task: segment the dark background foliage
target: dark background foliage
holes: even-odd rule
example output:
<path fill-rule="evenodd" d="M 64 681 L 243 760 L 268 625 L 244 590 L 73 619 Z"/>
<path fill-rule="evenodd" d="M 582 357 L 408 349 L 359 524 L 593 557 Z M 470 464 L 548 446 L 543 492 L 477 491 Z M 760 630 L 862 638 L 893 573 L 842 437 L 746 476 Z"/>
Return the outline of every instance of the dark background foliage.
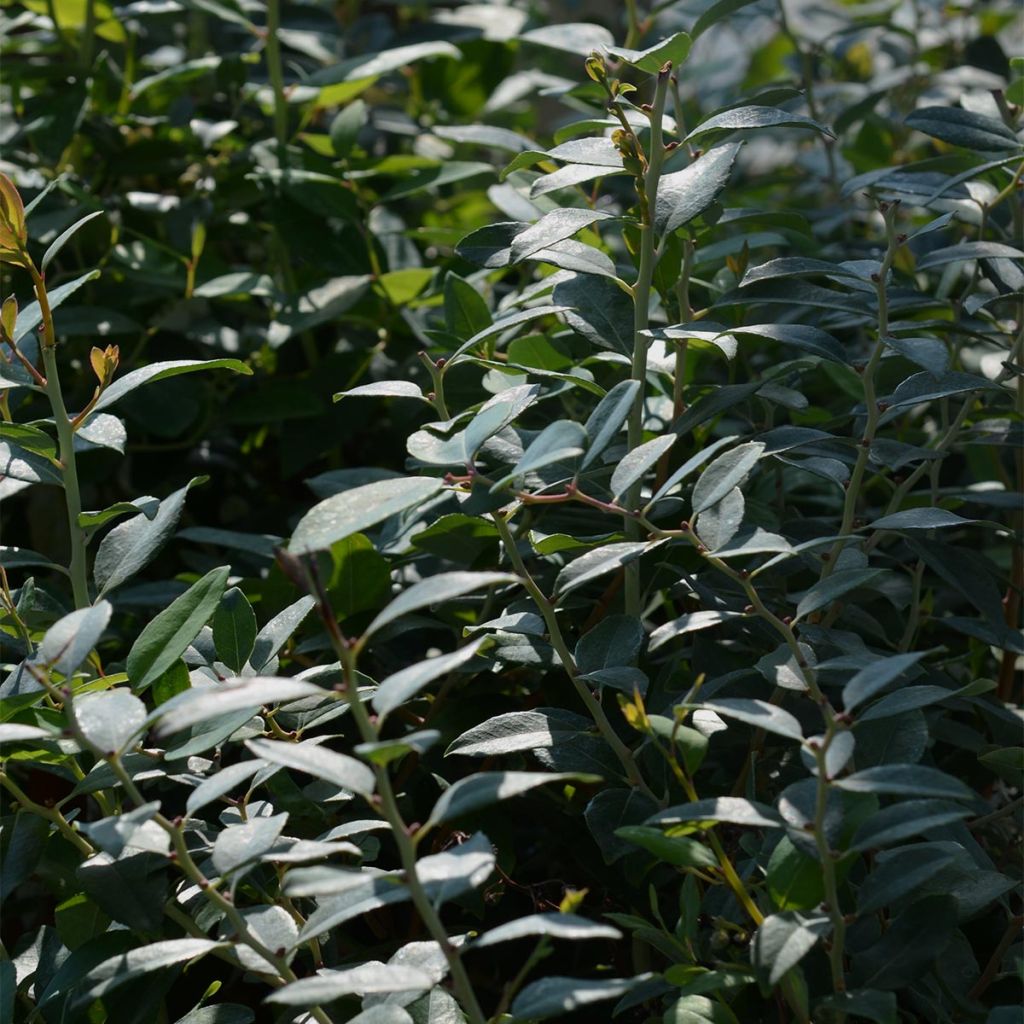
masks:
<path fill-rule="evenodd" d="M 0 9 L 0 165 L 29 203 L 28 250 L 38 264 L 55 239 L 89 213 L 46 270 L 50 292 L 97 268 L 54 312 L 67 405 L 84 408 L 96 384 L 90 350 L 116 344 L 118 377 L 165 360 L 239 360 L 231 367 L 153 382 L 118 403 L 78 461 L 83 509 L 167 497 L 202 476 L 138 572 L 109 594 L 113 615 L 79 681 L 84 690 L 138 683 L 129 655 L 144 627 L 219 566 L 231 566 L 229 591 L 141 695 L 150 708 L 244 668 L 229 662 L 213 610 L 235 629 L 251 606 L 262 628 L 310 587 L 309 575 L 276 554 L 315 503 L 381 478 L 447 474 L 451 488 L 421 505 L 310 545 L 322 601 L 347 637 L 358 637 L 396 593 L 444 572 L 522 571 L 488 515 L 517 500 L 516 541 L 543 593 L 561 591 L 557 609 L 569 649 L 604 625 L 615 675 L 590 683 L 645 783 L 628 780 L 552 645 L 550 622 L 520 631 L 507 620 L 482 632 L 491 638 L 469 667 L 413 695 L 387 721 L 387 738 L 434 729 L 441 742 L 390 766 L 405 823 L 427 821 L 441 784 L 482 771 L 589 773 L 441 824 L 419 846 L 421 858 L 465 846 L 483 832 L 497 858 L 485 880 L 443 910 L 449 934 L 488 929 L 536 913 L 573 910 L 626 936 L 550 943 L 543 966 L 515 978 L 534 948 L 528 941 L 465 954 L 470 979 L 488 1015 L 545 975 L 603 982 L 640 977 L 616 1020 L 1009 1021 L 1020 999 L 1021 13 L 1002 0 L 984 4 L 4 2 Z M 425 458 L 455 419 L 511 386 L 540 383 L 544 394 L 482 448 L 475 468 L 492 481 L 551 423 L 587 421 L 601 397 L 630 374 L 633 302 L 606 274 L 578 270 L 565 251 L 511 263 L 502 253 L 517 232 L 558 207 L 611 214 L 576 235 L 630 285 L 644 271 L 636 183 L 630 173 L 536 194 L 540 176 L 561 166 L 550 150 L 571 138 L 599 138 L 608 98 L 583 68 L 593 40 L 638 48 L 686 31 L 693 48 L 678 69 L 667 137 L 680 144 L 666 166 L 708 167 L 709 154 L 743 141 L 718 186 L 691 182 L 694 210 L 666 235 L 654 275 L 649 327 L 691 324 L 652 359 L 643 440 L 677 436 L 671 453 L 647 465 L 645 498 L 691 456 L 763 446 L 696 521 L 692 476 L 649 517 L 658 530 L 688 522 L 701 547 L 664 534 L 665 546 L 644 551 L 641 609 L 629 605 L 631 568 L 573 590 L 555 579 L 579 554 L 641 536 L 624 525 L 610 476 L 628 448 L 624 432 L 580 485 L 597 503 L 531 503 L 523 494 L 561 493 L 580 451 L 515 478 L 498 499 L 462 474 L 466 459 Z M 108 877 L 83 879 L 79 853 L 17 795 L 88 825 L 138 804 L 116 781 L 91 798 L 75 774 L 106 766 L 79 734 L 5 747 L 4 1019 L 185 1023 L 304 1019 L 264 1001 L 267 977 L 208 956 L 184 971 L 130 972 L 111 994 L 34 1010 L 67 951 L 92 950 L 67 973 L 74 994 L 98 963 L 127 949 L 182 936 L 161 908 L 182 883 L 162 853 L 116 857 Z M 820 786 L 843 823 L 822 840 L 847 851 L 861 828 L 887 813 L 920 826 L 905 833 L 906 867 L 868 841 L 832 868 L 841 889 L 833 900 L 807 837 L 712 812 L 713 833 L 789 950 L 757 953 L 753 925 L 704 836 L 675 829 L 676 847 L 652 846 L 652 814 L 728 794 L 775 806 L 787 788 L 813 782 L 814 749 L 756 718 L 730 717 L 728 700 L 782 700 L 809 739 L 823 728 L 813 699 L 794 698 L 804 668 L 782 667 L 798 641 L 833 704 L 859 670 L 898 679 L 856 733 L 856 771 L 893 769 L 859 791 Z M 10 387 L 0 442 L 4 681 L 0 722 L 56 730 L 67 726 L 57 695 L 24 693 L 24 661 L 72 605 L 67 581 L 50 567 L 69 561 L 66 512 L 15 423 L 52 431 L 43 395 Z M 359 651 L 361 685 L 464 644 L 471 627 L 541 606 L 505 579 L 426 603 Z M 290 707 L 135 780 L 173 821 L 200 780 L 250 756 L 242 739 L 321 729 L 331 720 Z M 387 960 L 406 944 L 431 938 L 406 903 L 373 909 L 302 948 L 295 971 Z M 251 797 L 289 815 L 287 836 L 319 839 L 369 814 L 324 781 L 281 771 Z M 329 666 L 312 678 L 339 687 L 345 661 L 314 613 L 258 675 L 287 677 Z M 472 346 L 437 398 L 438 358 L 548 290 L 557 267 L 554 303 L 574 308 Z M 279 906 L 287 869 L 268 855 L 237 881 L 236 903 Z M 704 556 L 759 528 L 785 540 L 727 573 Z M 847 915 L 845 971 L 854 999 L 832 1005 L 827 923 Z M 870 558 L 820 541 L 904 510 Z M 444 993 L 406 999 L 410 1015 L 365 1019 L 442 1024 L 465 1019 Z M 232 820 L 224 801 L 204 807 L 186 837 L 197 860 Z M 969 788 L 962 813 L 920 804 L 933 796 L 907 764 Z M 613 58 L 608 72 L 654 103 L 657 66 Z M 798 543 L 816 543 L 758 579 L 767 609 L 755 608 L 741 573 Z M 574 1015 L 512 1004 L 516 1019 L 610 1020 L 615 1001 L 577 1009 Z M 883 407 L 849 505 L 867 411 L 865 367 Z M 356 830 L 365 864 L 396 868 L 392 837 Z M 679 706 L 724 699 L 700 733 L 672 732 Z M 802 615 L 797 603 L 844 558 L 835 576 L 865 572 Z M 490 743 L 483 761 L 443 754 L 478 726 Z M 328 727 L 330 749 L 348 753 L 361 738 L 349 717 Z M 203 935 L 234 933 L 200 902 L 187 908 Z M 3 295 L 33 301 L 31 279 L 4 265 Z M 716 114 L 757 107 L 750 123 L 698 132 Z M 502 738 L 536 721 L 554 733 L 536 747 Z M 205 994 L 239 1016 L 186 1016 Z M 871 885 L 892 887 L 875 909 L 856 914 Z M 357 1000 L 330 1001 L 333 1021 L 353 1019 Z M 382 382 L 415 382 L 429 402 Z M 165 736 L 146 734 L 150 750 L 174 749 Z"/>

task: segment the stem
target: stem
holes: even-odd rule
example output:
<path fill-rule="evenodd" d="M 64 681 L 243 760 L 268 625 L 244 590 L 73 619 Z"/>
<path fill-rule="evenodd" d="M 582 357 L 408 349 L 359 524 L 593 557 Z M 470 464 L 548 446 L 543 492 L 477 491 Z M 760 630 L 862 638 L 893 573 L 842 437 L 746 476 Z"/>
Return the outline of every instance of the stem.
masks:
<path fill-rule="evenodd" d="M 607 717 L 602 706 L 585 682 L 579 678 L 575 662 L 559 626 L 553 605 L 543 593 L 527 569 L 505 518 L 496 513 L 492 518 L 497 528 L 505 551 L 545 621 L 550 640 L 570 680 L 605 740 L 613 750 L 623 769 L 630 784 L 642 791 L 653 799 L 657 799 L 643 778 L 632 751 L 618 736 Z"/>
<path fill-rule="evenodd" d="M 31 275 L 42 318 L 43 334 L 41 352 L 46 380 L 45 389 L 53 415 L 57 433 L 69 532 L 70 550 L 69 573 L 72 585 L 75 608 L 81 609 L 90 606 L 86 558 L 86 541 L 84 532 L 78 524 L 82 508 L 73 439 L 74 430 L 64 402 L 55 351 L 56 341 L 52 313 L 49 303 L 44 279 L 33 263 L 29 263 L 28 268 Z"/>
<path fill-rule="evenodd" d="M 285 97 L 282 58 L 278 35 L 280 27 L 280 0 L 268 0 L 266 17 L 267 21 L 265 43 L 267 68 L 274 96 L 274 119 L 275 135 L 279 149 L 283 155 L 287 143 L 288 133 L 288 121 L 287 102 Z"/>
<path fill-rule="evenodd" d="M 152 819 L 170 838 L 174 852 L 174 860 L 181 870 L 203 893 L 207 900 L 222 912 L 235 931 L 237 938 L 270 964 L 282 982 L 286 984 L 299 980 L 287 963 L 284 957 L 279 956 L 264 945 L 251 933 L 244 918 L 231 899 L 217 890 L 203 874 L 194 861 L 185 841 L 183 829 L 180 822 L 172 822 L 159 812 Z M 134 781 L 124 767 L 119 757 L 106 758 L 131 800 L 141 807 L 145 800 Z M 309 1013 L 319 1024 L 333 1024 L 332 1019 L 318 1005 L 310 1008 Z"/>
<path fill-rule="evenodd" d="M 814 839 L 822 866 L 825 900 L 833 928 L 829 958 L 834 993 L 841 996 L 846 990 L 844 971 L 844 957 L 846 922 L 839 902 L 836 860 L 829 846 L 825 832 L 825 820 L 828 806 L 829 782 L 826 763 L 828 750 L 836 734 L 835 725 L 830 723 L 823 742 L 814 752 L 818 771 L 814 829 Z M 837 1024 L 843 1024 L 845 1014 L 837 1013 Z"/>
<path fill-rule="evenodd" d="M 648 343 L 643 336 L 649 325 L 649 307 L 653 276 L 656 264 L 655 233 L 654 219 L 658 188 L 665 150 L 662 134 L 662 123 L 670 81 L 671 63 L 666 63 L 659 73 L 654 100 L 650 116 L 651 128 L 647 169 L 641 181 L 641 230 L 638 278 L 633 287 L 634 311 L 634 333 L 631 378 L 640 384 L 628 421 L 628 451 L 634 450 L 642 442 L 645 402 Z M 642 611 L 641 602 L 639 564 L 635 562 L 625 566 L 625 609 L 627 614 L 639 617 Z M 642 485 L 638 480 L 627 492 L 626 504 L 633 509 L 639 505 Z M 637 522 L 627 519 L 625 526 L 626 536 L 632 540 L 640 540 L 642 530 Z"/>
<path fill-rule="evenodd" d="M 824 580 L 833 572 L 853 526 L 871 447 L 881 414 L 877 401 L 875 377 L 885 349 L 885 340 L 889 332 L 889 320 L 887 280 L 899 244 L 895 230 L 895 215 L 897 206 L 895 202 L 883 208 L 887 241 L 886 251 L 875 282 L 878 305 L 877 339 L 862 375 L 866 415 L 866 423 L 859 445 L 856 462 L 847 486 L 842 519 L 839 532 L 841 539 L 836 542 L 823 566 L 820 578 Z"/>
<path fill-rule="evenodd" d="M 59 810 L 42 805 L 37 803 L 27 796 L 6 772 L 0 770 L 0 783 L 6 788 L 25 811 L 36 815 L 50 821 L 75 848 L 86 857 L 92 856 L 96 852 L 85 838 L 76 831 Z"/>
<path fill-rule="evenodd" d="M 402 817 L 386 766 L 373 765 L 380 800 L 378 809 L 387 822 L 397 848 L 412 902 L 424 925 L 445 956 L 457 995 L 471 1024 L 486 1024 L 486 1019 L 458 950 L 451 942 L 445 928 L 418 875 L 415 844 L 409 827 Z M 372 743 L 379 740 L 379 732 L 362 703 L 356 681 L 356 667 L 357 649 L 349 644 L 341 632 L 336 618 L 314 569 L 309 571 L 311 588 L 318 602 L 318 612 L 342 666 L 344 695 L 363 742 Z"/>

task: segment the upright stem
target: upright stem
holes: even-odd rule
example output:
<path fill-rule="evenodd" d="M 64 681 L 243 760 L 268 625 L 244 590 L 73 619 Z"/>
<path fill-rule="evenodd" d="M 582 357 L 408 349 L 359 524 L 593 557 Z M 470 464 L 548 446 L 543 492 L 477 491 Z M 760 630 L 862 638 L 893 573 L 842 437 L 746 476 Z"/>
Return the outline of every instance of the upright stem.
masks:
<path fill-rule="evenodd" d="M 665 151 L 662 135 L 662 123 L 670 81 L 671 63 L 666 63 L 659 73 L 650 119 L 651 127 L 647 169 L 642 179 L 640 257 L 637 281 L 633 287 L 634 309 L 634 333 L 631 378 L 640 384 L 628 421 L 628 450 L 633 451 L 642 441 L 645 404 L 648 342 L 643 336 L 649 325 L 649 307 L 653 276 L 656 265 L 655 226 L 654 221 L 658 187 Z M 625 606 L 627 614 L 639 617 L 642 611 L 640 586 L 639 563 L 634 561 L 625 567 Z M 626 503 L 629 508 L 638 508 L 642 486 L 639 480 L 628 490 Z M 626 519 L 626 535 L 632 540 L 639 540 L 642 535 L 640 524 L 632 519 Z"/>
<path fill-rule="evenodd" d="M 265 44 L 268 75 L 272 86 L 274 102 L 274 117 L 275 135 L 279 149 L 283 154 L 288 138 L 288 120 L 287 103 L 284 90 L 283 68 L 279 37 L 280 23 L 280 0 L 267 0 L 267 19 Z"/>
<path fill-rule="evenodd" d="M 656 798 L 644 780 L 631 750 L 615 732 L 600 703 L 583 680 L 579 678 L 574 659 L 566 643 L 551 603 L 541 590 L 526 567 L 507 522 L 499 512 L 492 517 L 497 528 L 505 551 L 545 621 L 550 641 L 573 685 L 602 735 L 619 761 L 629 782 L 652 798 Z"/>
<path fill-rule="evenodd" d="M 821 861 L 826 904 L 832 924 L 831 948 L 829 952 L 831 974 L 834 992 L 839 996 L 846 991 L 844 960 L 846 921 L 839 901 L 836 861 L 828 842 L 825 829 L 830 784 L 827 773 L 827 752 L 836 733 L 834 724 L 830 723 L 821 746 L 814 753 L 818 771 L 814 831 L 815 844 Z M 841 1013 L 837 1015 L 837 1024 L 843 1024 L 846 1015 Z"/>
<path fill-rule="evenodd" d="M 486 1024 L 486 1019 L 458 950 L 451 942 L 438 913 L 418 876 L 415 843 L 410 828 L 401 815 L 387 767 L 374 764 L 380 812 L 387 822 L 397 848 L 412 902 L 424 925 L 445 956 L 457 996 L 471 1024 Z M 360 645 L 350 645 L 340 631 L 336 618 L 317 579 L 313 576 L 311 580 L 321 619 L 342 666 L 344 693 L 359 734 L 365 744 L 379 741 L 379 732 L 363 704 L 356 683 L 356 661 Z"/>
<path fill-rule="evenodd" d="M 864 430 L 859 445 L 856 461 L 847 486 L 842 519 L 839 531 L 840 538 L 833 547 L 821 573 L 821 579 L 827 578 L 834 570 L 849 534 L 853 527 L 859 498 L 881 412 L 878 405 L 876 390 L 876 374 L 885 349 L 885 341 L 889 332 L 889 318 L 887 281 L 899 244 L 895 229 L 895 215 L 898 204 L 894 203 L 883 208 L 887 241 L 887 247 L 875 282 L 878 306 L 877 337 L 868 362 L 862 373 L 866 419 Z"/>
<path fill-rule="evenodd" d="M 43 331 L 41 352 L 46 383 L 45 388 L 54 418 L 57 433 L 69 532 L 70 548 L 69 572 L 76 610 L 90 605 L 87 574 L 85 533 L 79 525 L 79 517 L 82 510 L 74 441 L 74 430 L 64 402 L 56 356 L 56 342 L 52 313 L 50 308 L 44 279 L 33 264 L 28 264 L 40 308 Z"/>

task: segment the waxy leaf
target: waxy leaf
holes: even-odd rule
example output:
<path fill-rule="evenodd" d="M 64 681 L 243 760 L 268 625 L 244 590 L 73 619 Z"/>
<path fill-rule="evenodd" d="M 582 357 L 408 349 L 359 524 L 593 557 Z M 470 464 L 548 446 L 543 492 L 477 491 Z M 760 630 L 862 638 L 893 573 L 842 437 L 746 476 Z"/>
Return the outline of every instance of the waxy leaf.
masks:
<path fill-rule="evenodd" d="M 134 690 L 140 692 L 156 680 L 181 657 L 217 609 L 225 589 L 229 572 L 229 567 L 220 567 L 209 572 L 152 619 L 143 629 L 129 652 L 126 669 Z"/>
<path fill-rule="evenodd" d="M 118 688 L 95 693 L 89 693 L 75 698 L 72 705 L 74 721 L 86 740 L 104 756 L 119 753 L 133 740 L 139 738 L 146 724 L 147 714 L 145 704 L 127 690 Z"/>
<path fill-rule="evenodd" d="M 36 659 L 64 677 L 70 677 L 95 647 L 107 626 L 113 611 L 112 607 L 107 601 L 100 601 L 96 605 L 70 613 L 49 628 L 39 646 Z"/>
<path fill-rule="evenodd" d="M 410 699 L 435 680 L 456 670 L 474 658 L 486 638 L 479 638 L 446 655 L 439 655 L 411 665 L 382 680 L 372 698 L 373 707 L 382 719 Z"/>
<path fill-rule="evenodd" d="M 245 375 L 251 375 L 253 371 L 248 365 L 236 359 L 214 359 L 212 360 L 181 360 L 153 363 L 130 372 L 115 380 L 102 394 L 94 407 L 94 412 L 108 408 L 125 396 L 143 385 L 185 374 L 204 370 L 227 369 Z"/>
<path fill-rule="evenodd" d="M 224 593 L 213 615 L 212 628 L 214 643 L 218 658 L 236 672 L 240 672 L 246 664 L 253 649 L 257 632 L 257 624 L 255 614 L 243 592 L 234 587 Z"/>
<path fill-rule="evenodd" d="M 736 143 L 716 147 L 706 152 L 684 169 L 663 175 L 659 183 L 655 209 L 655 226 L 659 235 L 674 231 L 688 223 L 707 210 L 727 185 L 741 144 Z"/>
<path fill-rule="evenodd" d="M 328 783 L 369 797 L 374 793 L 375 777 L 372 769 L 356 759 L 336 752 L 310 740 L 293 743 L 270 740 L 246 740 L 246 746 L 261 760 L 303 772 Z"/>
<path fill-rule="evenodd" d="M 802 741 L 804 737 L 798 720 L 791 714 L 783 709 L 765 701 L 750 699 L 732 698 L 708 702 L 702 705 L 705 709 L 713 711 L 722 716 L 736 719 L 754 727 L 791 739 Z"/>
<path fill-rule="evenodd" d="M 835 137 L 832 131 L 824 125 L 803 115 L 788 112 L 775 107 L 753 105 L 736 107 L 722 112 L 704 121 L 688 134 L 685 141 L 689 142 L 713 131 L 726 131 L 786 127 L 809 128 L 831 138 Z"/>
<path fill-rule="evenodd" d="M 705 799 L 688 804 L 670 807 L 655 814 L 648 818 L 648 824 L 672 825 L 695 821 L 717 822 L 753 827 L 776 828 L 782 827 L 782 820 L 772 808 L 746 799 L 734 797 L 720 797 Z"/>
<path fill-rule="evenodd" d="M 830 933 L 832 926 L 829 918 L 823 915 L 807 915 L 797 912 L 783 912 L 768 916 L 758 928 L 751 949 L 751 958 L 753 965 L 766 974 L 769 985 L 776 985 L 784 975 L 811 951 L 818 942 Z"/>
<path fill-rule="evenodd" d="M 570 781 L 587 783 L 599 781 L 599 776 L 571 773 L 510 772 L 480 772 L 457 782 L 444 791 L 436 803 L 426 824 L 425 829 L 493 804 L 522 794 L 544 784 Z"/>
<path fill-rule="evenodd" d="M 525 916 L 494 928 L 474 940 L 468 948 L 472 950 L 493 946 L 503 942 L 512 941 L 526 937 L 539 936 L 571 940 L 592 939 L 621 939 L 621 932 L 612 926 L 591 921 L 571 913 L 544 913 Z"/>
<path fill-rule="evenodd" d="M 375 481 L 334 495 L 314 506 L 300 521 L 293 532 L 289 547 L 291 554 L 304 554 L 328 548 L 333 544 L 353 534 L 361 532 L 392 516 L 423 503 L 443 489 L 443 481 L 429 477 L 413 476 Z"/>

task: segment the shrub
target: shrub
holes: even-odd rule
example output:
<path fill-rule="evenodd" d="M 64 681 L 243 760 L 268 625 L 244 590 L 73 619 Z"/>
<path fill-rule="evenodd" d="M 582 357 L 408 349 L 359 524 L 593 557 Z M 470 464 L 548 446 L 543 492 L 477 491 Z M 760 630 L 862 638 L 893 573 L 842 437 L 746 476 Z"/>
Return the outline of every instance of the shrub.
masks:
<path fill-rule="evenodd" d="M 9 161 L 0 180 L 0 252 L 12 289 L 0 313 L 4 534 L 0 587 L 7 668 L 0 692 L 4 931 L 0 1008 L 6 1021 L 231 1024 L 257 1020 L 426 1024 L 554 1019 L 695 1022 L 1011 1021 L 1019 1001 L 1020 675 L 1024 274 L 1024 68 L 1003 49 L 1022 23 L 1008 4 L 967 11 L 787 8 L 732 0 L 627 11 L 625 46 L 608 29 L 495 5 L 356 12 L 308 5 L 136 2 L 118 10 L 92 0 L 7 7 L 3 96 Z"/>

